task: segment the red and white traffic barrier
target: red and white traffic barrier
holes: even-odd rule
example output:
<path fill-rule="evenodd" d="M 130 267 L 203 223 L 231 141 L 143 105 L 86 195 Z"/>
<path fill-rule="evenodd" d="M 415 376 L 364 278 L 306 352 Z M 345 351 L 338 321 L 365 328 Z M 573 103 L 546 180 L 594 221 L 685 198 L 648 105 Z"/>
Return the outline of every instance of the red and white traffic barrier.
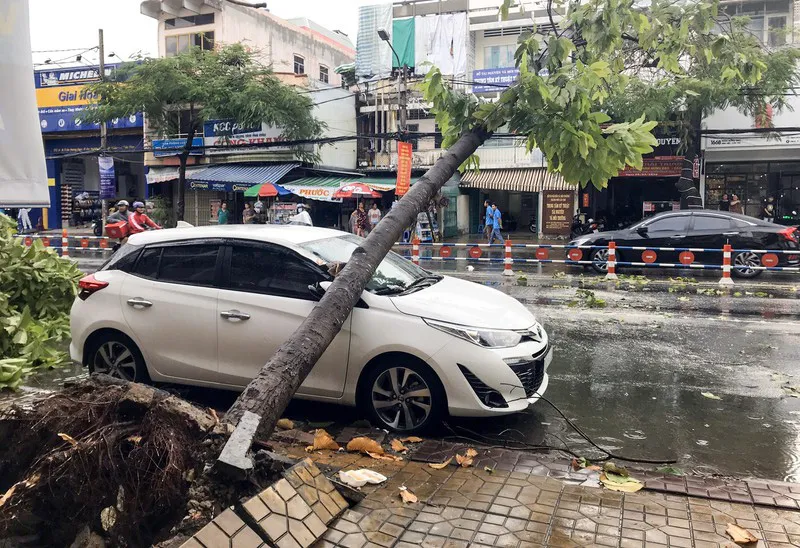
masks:
<path fill-rule="evenodd" d="M 723 254 L 722 277 L 718 284 L 727 286 L 734 285 L 734 283 L 731 277 L 731 266 L 732 246 L 729 244 L 725 244 L 723 248 Z"/>
<path fill-rule="evenodd" d="M 415 236 L 412 241 L 412 263 L 419 266 L 420 262 L 419 253 L 420 255 L 420 242 L 419 238 Z"/>
<path fill-rule="evenodd" d="M 508 276 L 513 276 L 514 274 L 511 266 L 513 262 L 511 248 L 511 240 L 505 240 L 504 257 L 504 266 L 503 275 Z"/>
<path fill-rule="evenodd" d="M 69 255 L 69 249 L 68 251 L 69 243 L 69 242 L 67 230 L 66 228 L 62 230 L 62 257 L 68 257 Z"/>
<path fill-rule="evenodd" d="M 607 269 L 606 280 L 617 280 L 618 278 L 616 271 L 616 246 L 615 242 L 611 241 L 608 246 Z"/>

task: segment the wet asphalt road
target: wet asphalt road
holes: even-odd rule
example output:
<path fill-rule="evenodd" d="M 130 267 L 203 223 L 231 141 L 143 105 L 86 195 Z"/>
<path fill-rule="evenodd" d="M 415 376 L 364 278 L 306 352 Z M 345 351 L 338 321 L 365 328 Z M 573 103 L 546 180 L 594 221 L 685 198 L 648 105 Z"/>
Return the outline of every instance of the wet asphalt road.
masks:
<path fill-rule="evenodd" d="M 800 399 L 791 396 L 795 385 L 800 396 L 800 317 L 791 313 L 776 315 L 719 313 L 728 308 L 725 297 L 681 297 L 665 292 L 654 294 L 597 291 L 610 302 L 603 310 L 569 305 L 565 295 L 574 294 L 574 289 L 500 285 L 497 289 L 510 293 L 530 307 L 547 328 L 555 347 L 547 397 L 599 444 L 616 454 L 643 459 L 675 459 L 684 471 L 800 481 Z M 540 401 L 523 413 L 499 418 L 450 420 L 450 427 L 460 435 L 489 438 L 499 443 L 511 440 L 567 448 L 590 457 L 598 454 L 548 405 Z M 331 432 L 359 418 L 355 411 L 335 406 L 295 402 L 286 413 L 292 418 L 310 421 L 337 421 Z M 30 378 L 24 391 L 55 388 L 66 379 L 84 373 L 79 368 L 71 367 Z M 184 394 L 195 401 L 224 410 L 236 396 L 228 392 L 191 389 Z M 794 313 L 800 300 L 763 298 L 746 301 L 754 311 L 784 308 Z M 705 398 L 701 393 L 710 392 L 721 400 Z M 449 432 L 442 428 L 437 434 L 445 437 Z"/>

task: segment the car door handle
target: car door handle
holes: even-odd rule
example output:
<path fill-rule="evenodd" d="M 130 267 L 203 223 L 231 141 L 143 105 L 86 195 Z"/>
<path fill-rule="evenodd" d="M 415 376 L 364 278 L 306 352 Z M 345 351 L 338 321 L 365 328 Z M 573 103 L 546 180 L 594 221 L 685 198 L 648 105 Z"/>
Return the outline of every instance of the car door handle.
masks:
<path fill-rule="evenodd" d="M 137 308 L 135 307 L 148 308 L 154 304 L 152 302 L 139 298 L 132 298 L 127 301 L 127 304 L 132 307 Z"/>
<path fill-rule="evenodd" d="M 220 316 L 229 320 L 239 320 L 244 321 L 250 319 L 251 315 L 239 311 L 234 309 L 234 310 L 220 312 Z"/>
<path fill-rule="evenodd" d="M 685 235 L 675 235 L 671 236 L 671 239 L 683 239 L 687 236 Z"/>
<path fill-rule="evenodd" d="M 732 236 L 739 235 L 739 232 L 727 232 L 722 234 L 725 236 Z"/>

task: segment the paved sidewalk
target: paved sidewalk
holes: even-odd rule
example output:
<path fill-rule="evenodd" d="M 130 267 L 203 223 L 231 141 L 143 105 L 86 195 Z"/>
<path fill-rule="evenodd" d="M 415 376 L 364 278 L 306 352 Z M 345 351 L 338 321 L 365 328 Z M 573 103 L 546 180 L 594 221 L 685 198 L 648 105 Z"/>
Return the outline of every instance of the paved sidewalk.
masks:
<path fill-rule="evenodd" d="M 755 546 L 765 547 L 800 546 L 800 512 L 759 505 L 738 503 L 645 490 L 630 495 L 594 487 L 589 473 L 573 473 L 566 462 L 549 467 L 542 466 L 540 456 L 504 451 L 517 454 L 517 464 L 503 466 L 502 461 L 489 473 L 480 461 L 483 451 L 480 447 L 475 467 L 462 468 L 451 465 L 442 470 L 431 469 L 426 463 L 407 461 L 392 463 L 352 454 L 321 452 L 310 455 L 320 467 L 349 469 L 370 468 L 390 478 L 381 486 L 364 486 L 366 498 L 335 521 L 317 545 L 321 548 L 402 547 L 445 547 L 490 546 L 507 547 L 550 546 L 611 546 L 622 547 L 665 546 L 698 547 L 735 546 L 724 531 L 732 522 L 747 529 L 760 540 Z M 422 502 L 404 505 L 399 496 L 401 485 L 416 494 Z M 298 446 L 282 449 L 295 457 L 308 456 Z M 564 469 L 563 479 L 557 479 L 550 473 L 555 466 Z M 681 481 L 701 485 L 705 480 L 690 478 Z M 778 484 L 788 492 L 794 484 Z"/>

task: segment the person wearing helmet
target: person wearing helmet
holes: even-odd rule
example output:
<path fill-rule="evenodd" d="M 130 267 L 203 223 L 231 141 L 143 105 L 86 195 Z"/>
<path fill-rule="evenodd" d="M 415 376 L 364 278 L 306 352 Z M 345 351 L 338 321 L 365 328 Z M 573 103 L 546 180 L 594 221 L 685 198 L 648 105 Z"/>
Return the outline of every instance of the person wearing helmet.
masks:
<path fill-rule="evenodd" d="M 149 229 L 161 229 L 162 227 L 157 224 L 148 217 L 145 211 L 145 206 L 143 202 L 138 201 L 133 203 L 134 212 L 130 217 L 130 228 L 129 233 L 134 234 L 139 233 Z"/>
<path fill-rule="evenodd" d="M 304 204 L 297 204 L 297 214 L 290 218 L 290 224 L 302 225 L 309 226 L 313 226 L 313 223 L 309 213 L 306 209 Z"/>
<path fill-rule="evenodd" d="M 129 206 L 129 202 L 125 200 L 121 200 L 116 203 L 117 210 L 113 213 L 107 217 L 107 223 L 128 222 L 131 214 L 128 210 Z"/>

